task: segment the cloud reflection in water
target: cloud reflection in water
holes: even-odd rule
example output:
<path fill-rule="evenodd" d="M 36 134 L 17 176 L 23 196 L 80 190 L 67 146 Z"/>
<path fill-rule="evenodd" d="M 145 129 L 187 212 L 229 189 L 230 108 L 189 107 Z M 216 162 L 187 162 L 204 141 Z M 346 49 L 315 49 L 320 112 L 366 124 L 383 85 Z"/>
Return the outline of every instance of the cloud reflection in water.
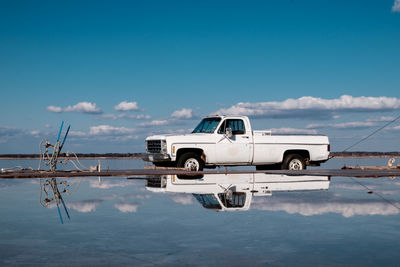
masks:
<path fill-rule="evenodd" d="M 295 198 L 278 197 L 276 198 L 272 198 L 254 199 L 252 208 L 257 210 L 272 211 L 283 211 L 292 214 L 299 214 L 304 216 L 323 215 L 321 214 L 335 213 L 340 214 L 347 218 L 358 215 L 394 215 L 399 213 L 399 210 L 395 207 L 385 202 L 372 200 L 348 200 L 350 201 L 335 199 L 329 199 L 321 202 L 317 201 L 306 200 Z M 396 203 L 398 206 L 400 203 Z"/>

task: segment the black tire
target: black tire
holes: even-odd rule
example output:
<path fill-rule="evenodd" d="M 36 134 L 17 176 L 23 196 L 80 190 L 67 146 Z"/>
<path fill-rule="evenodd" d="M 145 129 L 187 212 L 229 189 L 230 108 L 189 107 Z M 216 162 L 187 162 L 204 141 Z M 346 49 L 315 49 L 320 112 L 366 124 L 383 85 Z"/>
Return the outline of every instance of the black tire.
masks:
<path fill-rule="evenodd" d="M 182 168 L 188 168 L 194 171 L 202 171 L 204 167 L 204 163 L 200 156 L 194 153 L 188 152 L 190 153 L 186 153 L 180 156 L 177 162 L 177 167 Z"/>
<path fill-rule="evenodd" d="M 281 164 L 271 164 L 269 165 L 258 165 L 256 166 L 256 170 L 280 170 L 281 168 Z"/>
<path fill-rule="evenodd" d="M 302 170 L 306 169 L 305 159 L 300 155 L 296 154 L 290 154 L 286 156 L 282 164 L 282 169 L 285 170 Z"/>

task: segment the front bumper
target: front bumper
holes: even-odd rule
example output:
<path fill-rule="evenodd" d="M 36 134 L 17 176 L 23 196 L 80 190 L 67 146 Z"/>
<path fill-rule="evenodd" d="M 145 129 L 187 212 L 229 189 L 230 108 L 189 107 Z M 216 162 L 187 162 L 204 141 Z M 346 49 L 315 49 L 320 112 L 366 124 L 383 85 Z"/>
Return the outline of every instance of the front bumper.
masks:
<path fill-rule="evenodd" d="M 145 154 L 142 154 L 141 157 L 144 161 L 153 162 L 167 162 L 171 161 L 171 157 L 167 154 L 159 153 L 149 153 Z"/>

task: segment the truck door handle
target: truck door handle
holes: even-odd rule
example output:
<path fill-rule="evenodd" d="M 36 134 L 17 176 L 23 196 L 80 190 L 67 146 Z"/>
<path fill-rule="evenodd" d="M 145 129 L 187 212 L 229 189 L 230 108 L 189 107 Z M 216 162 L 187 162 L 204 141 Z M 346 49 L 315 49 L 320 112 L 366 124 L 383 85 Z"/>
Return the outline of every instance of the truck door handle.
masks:
<path fill-rule="evenodd" d="M 249 138 L 249 136 L 242 136 L 242 138 L 250 139 Z"/>

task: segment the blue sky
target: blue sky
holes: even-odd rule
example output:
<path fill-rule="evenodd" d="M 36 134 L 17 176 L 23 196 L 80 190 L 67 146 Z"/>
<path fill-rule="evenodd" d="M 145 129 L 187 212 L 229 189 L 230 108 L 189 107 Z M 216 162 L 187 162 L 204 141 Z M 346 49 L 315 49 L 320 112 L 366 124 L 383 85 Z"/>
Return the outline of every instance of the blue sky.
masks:
<path fill-rule="evenodd" d="M 0 107 L 0 153 L 35 153 L 42 138 L 55 139 L 62 120 L 71 125 L 71 135 L 66 147 L 77 152 L 144 152 L 144 137 L 154 133 L 178 133 L 187 132 L 194 127 L 201 116 L 217 112 L 250 115 L 257 129 L 273 129 L 277 132 L 314 133 L 328 134 L 332 143 L 332 150 L 339 151 L 400 114 L 399 82 L 400 62 L 400 1 L 277 1 L 4 1 L 0 1 L 0 86 L 3 101 Z M 353 150 L 400 151 L 400 126 L 397 122 L 370 140 L 357 146 Z"/>

